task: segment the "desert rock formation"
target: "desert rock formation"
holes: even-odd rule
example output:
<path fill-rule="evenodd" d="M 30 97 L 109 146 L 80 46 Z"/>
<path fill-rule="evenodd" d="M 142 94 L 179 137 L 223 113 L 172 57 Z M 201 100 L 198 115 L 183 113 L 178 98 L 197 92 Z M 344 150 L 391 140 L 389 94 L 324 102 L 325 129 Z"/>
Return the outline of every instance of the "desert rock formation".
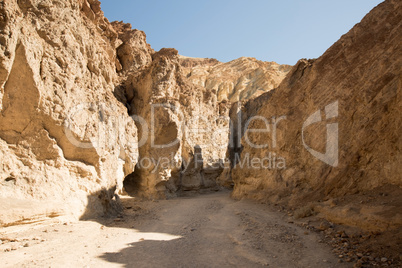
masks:
<path fill-rule="evenodd" d="M 372 231 L 400 230 L 402 223 L 402 215 L 400 214 L 402 186 L 401 173 L 401 114 L 402 62 L 401 58 L 402 26 L 402 6 L 400 1 L 385 1 L 368 14 L 365 18 L 316 60 L 302 60 L 298 62 L 278 88 L 251 101 L 243 107 L 242 124 L 243 124 L 240 159 L 231 174 L 235 184 L 232 197 L 257 199 L 285 205 L 294 209 L 309 207 L 316 213 L 332 222 L 349 225 Z M 263 167 L 256 168 L 243 163 L 248 159 L 267 159 Z M 250 120 L 249 129 L 263 129 L 265 132 L 245 131 L 245 123 Z M 387 195 L 386 201 L 379 202 L 376 198 Z M 269 165 L 269 158 L 276 159 L 276 164 Z M 278 164 L 285 159 L 285 165 Z M 268 119 L 265 123 L 261 118 Z"/>
<path fill-rule="evenodd" d="M 218 101 L 229 101 L 233 103 L 244 100 L 252 99 L 279 86 L 279 85 L 291 68 L 291 65 L 281 65 L 274 62 L 264 62 L 251 58 L 243 57 L 226 63 L 222 63 L 214 59 L 204 59 L 192 58 L 181 56 L 180 61 L 184 71 L 184 75 L 194 84 L 208 89 L 217 93 Z"/>
<path fill-rule="evenodd" d="M 228 103 L 224 102 L 219 103 L 215 93 L 210 90 L 195 86 L 188 82 L 182 73 L 177 50 L 173 49 L 164 49 L 152 55 L 152 63 L 140 72 L 135 72 L 129 76 L 123 88 L 124 92 L 120 93 L 128 104 L 131 115 L 138 116 L 137 125 L 139 129 L 139 152 L 140 160 L 135 171 L 127 181 L 127 188 L 135 188 L 135 194 L 140 196 L 162 198 L 175 195 L 178 190 L 194 190 L 216 186 L 215 180 L 221 170 L 218 168 L 214 168 L 214 164 L 225 158 L 228 141 L 229 121 L 227 115 Z"/>
<path fill-rule="evenodd" d="M 229 137 L 229 118 L 230 100 L 238 97 L 234 91 L 242 90 L 245 99 L 274 87 L 284 75 L 283 67 L 250 59 L 240 59 L 228 64 L 206 59 L 185 61 L 174 49 L 163 49 L 156 53 L 146 41 L 146 34 L 122 22 L 109 22 L 104 16 L 98 0 L 62 1 L 0 1 L 0 46 L 0 153 L 1 157 L 0 188 L 1 225 L 9 225 L 63 215 L 76 217 L 112 213 L 116 208 L 116 193 L 126 192 L 149 198 L 164 198 L 176 195 L 178 191 L 217 187 L 216 179 L 222 171 Z M 206 76 L 197 76 L 208 64 L 216 69 Z M 201 79 L 206 79 L 211 86 L 199 86 Z M 241 79 L 243 69 L 247 71 L 247 82 Z M 227 77 L 217 79 L 218 72 L 225 72 Z M 263 82 L 271 73 L 273 78 L 267 83 Z"/>
<path fill-rule="evenodd" d="M 0 223 L 4 225 L 33 220 L 42 217 L 74 214 L 76 218 L 86 212 L 90 214 L 102 213 L 110 207 L 116 185 L 122 185 L 123 177 L 133 171 L 138 155 L 136 144 L 137 130 L 134 123 L 128 115 L 124 106 L 115 99 L 113 92 L 118 78 L 116 70 L 119 64 L 116 49 L 122 42 L 113 28 L 103 15 L 98 1 L 15 1 L 0 1 L 1 26 L 0 81 L 0 145 L 1 165 L 0 204 L 2 212 Z"/>
<path fill-rule="evenodd" d="M 150 199 L 175 197 L 186 191 L 218 190 L 222 186 L 230 187 L 234 183 L 233 197 L 237 199 L 248 198 L 275 204 L 287 209 L 296 218 L 314 214 L 333 223 L 356 227 L 372 233 L 389 232 L 390 237 L 401 237 L 402 216 L 400 212 L 402 188 L 401 173 L 401 81 L 402 4 L 396 0 L 387 0 L 378 6 L 318 59 L 299 61 L 295 67 L 243 57 L 224 64 L 216 60 L 180 56 L 178 50 L 165 48 L 155 52 L 147 42 L 145 33 L 122 22 L 109 22 L 104 16 L 98 0 L 43 1 L 39 0 L 7 0 L 0 3 L 0 226 L 23 224 L 60 216 L 79 218 L 114 213 L 119 210 L 119 194 L 124 193 Z"/>

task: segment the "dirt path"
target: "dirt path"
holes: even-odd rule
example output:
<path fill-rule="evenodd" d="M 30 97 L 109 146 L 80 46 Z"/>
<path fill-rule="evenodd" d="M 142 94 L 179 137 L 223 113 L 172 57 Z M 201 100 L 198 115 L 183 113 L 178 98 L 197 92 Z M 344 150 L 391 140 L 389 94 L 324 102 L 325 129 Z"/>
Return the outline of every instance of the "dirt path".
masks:
<path fill-rule="evenodd" d="M 219 193 L 162 201 L 133 202 L 133 198 L 124 200 L 127 215 L 123 218 L 104 220 L 99 222 L 85 221 L 67 224 L 57 223 L 45 226 L 39 225 L 35 229 L 24 227 L 16 232 L 0 230 L 0 237 L 6 237 L 10 240 L 17 239 L 17 241 L 4 243 L 0 246 L 0 266 L 5 267 L 168 267 L 257 267 L 261 266 L 276 267 L 348 267 L 346 263 L 339 263 L 329 247 L 319 242 L 320 238 L 315 233 L 311 233 L 302 228 L 289 223 L 281 213 L 274 212 L 265 205 L 257 204 L 250 201 L 236 201 L 229 199 L 229 192 Z"/>

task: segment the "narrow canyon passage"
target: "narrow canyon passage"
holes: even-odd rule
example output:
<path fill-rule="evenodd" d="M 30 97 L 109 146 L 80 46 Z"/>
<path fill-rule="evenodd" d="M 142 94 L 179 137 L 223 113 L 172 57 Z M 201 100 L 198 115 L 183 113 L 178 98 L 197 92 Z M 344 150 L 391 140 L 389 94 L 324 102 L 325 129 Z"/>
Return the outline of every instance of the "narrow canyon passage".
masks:
<path fill-rule="evenodd" d="M 159 201 L 136 201 L 132 198 L 124 199 L 125 215 L 114 219 L 101 219 L 97 221 L 82 221 L 74 223 L 55 223 L 47 226 L 39 225 L 34 230 L 18 225 L 18 237 L 25 246 L 17 250 L 9 252 L 0 251 L 0 259 L 4 260 L 3 267 L 105 267 L 256 267 L 264 266 L 273 267 L 348 267 L 349 263 L 339 263 L 330 247 L 320 241 L 320 236 L 304 228 L 288 222 L 288 217 L 272 208 L 250 201 L 237 201 L 230 199 L 230 191 Z M 10 233 L 1 236 L 17 237 L 17 232 Z"/>

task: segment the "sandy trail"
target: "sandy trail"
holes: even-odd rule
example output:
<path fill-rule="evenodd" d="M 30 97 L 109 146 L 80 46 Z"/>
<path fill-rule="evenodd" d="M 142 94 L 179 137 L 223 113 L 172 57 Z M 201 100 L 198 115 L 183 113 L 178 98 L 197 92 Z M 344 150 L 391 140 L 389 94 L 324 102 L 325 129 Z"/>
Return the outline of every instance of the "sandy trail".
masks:
<path fill-rule="evenodd" d="M 319 236 L 293 224 L 287 222 L 287 217 L 262 204 L 257 204 L 251 201 L 236 201 L 229 198 L 229 191 L 191 197 L 160 201 L 135 202 L 133 198 L 123 200 L 126 214 L 123 218 L 111 219 L 101 219 L 97 222 L 93 221 L 82 221 L 65 225 L 61 223 L 40 225 L 35 228 L 21 227 L 17 234 L 0 230 L 0 237 L 17 238 L 18 241 L 0 244 L 0 262 L 2 267 L 179 267 L 257 267 L 261 266 L 276 267 L 347 267 L 351 264 L 339 263 L 329 246 L 319 242 Z M 17 250 L 5 251 L 12 248 Z"/>

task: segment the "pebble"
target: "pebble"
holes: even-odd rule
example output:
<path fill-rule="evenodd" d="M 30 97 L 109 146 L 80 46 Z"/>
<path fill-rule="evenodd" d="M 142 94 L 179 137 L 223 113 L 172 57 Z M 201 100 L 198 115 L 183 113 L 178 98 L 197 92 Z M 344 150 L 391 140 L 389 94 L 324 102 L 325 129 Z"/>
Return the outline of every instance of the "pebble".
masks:
<path fill-rule="evenodd" d="M 361 268 L 363 265 L 362 261 L 360 260 L 356 262 L 353 267 L 356 268 Z"/>
<path fill-rule="evenodd" d="M 388 259 L 384 257 L 382 259 L 381 257 L 381 262 L 385 262 L 384 263 L 388 261 Z"/>
<path fill-rule="evenodd" d="M 329 222 L 325 221 L 324 221 L 320 223 L 320 225 L 319 229 L 324 231 L 330 228 L 331 228 L 331 226 Z"/>
<path fill-rule="evenodd" d="M 342 233 L 341 236 L 343 238 L 349 238 L 349 237 L 346 233 Z"/>

